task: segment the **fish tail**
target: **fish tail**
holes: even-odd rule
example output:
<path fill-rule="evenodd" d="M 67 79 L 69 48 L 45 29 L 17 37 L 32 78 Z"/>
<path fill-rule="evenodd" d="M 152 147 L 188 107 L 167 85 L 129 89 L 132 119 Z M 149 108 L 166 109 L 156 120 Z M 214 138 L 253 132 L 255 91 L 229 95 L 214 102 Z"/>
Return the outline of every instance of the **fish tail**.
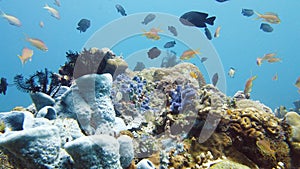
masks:
<path fill-rule="evenodd" d="M 214 16 L 206 19 L 206 23 L 210 25 L 214 25 L 214 20 L 217 18 Z"/>
<path fill-rule="evenodd" d="M 254 12 L 257 16 L 258 17 L 254 19 L 257 20 L 261 18 L 262 16 L 263 15 L 255 11 Z"/>
<path fill-rule="evenodd" d="M 2 18 L 5 14 L 0 8 L 0 16 L 2 16 Z"/>

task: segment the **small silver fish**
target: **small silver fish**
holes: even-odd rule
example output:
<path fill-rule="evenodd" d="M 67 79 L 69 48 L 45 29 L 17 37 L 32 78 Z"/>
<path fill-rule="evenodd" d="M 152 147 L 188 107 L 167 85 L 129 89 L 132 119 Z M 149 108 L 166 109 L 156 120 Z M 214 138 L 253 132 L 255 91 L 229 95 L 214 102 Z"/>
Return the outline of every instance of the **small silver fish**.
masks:
<path fill-rule="evenodd" d="M 215 87 L 217 83 L 218 81 L 218 77 L 219 79 L 218 74 L 219 73 L 215 73 L 212 78 L 212 83 Z"/>
<path fill-rule="evenodd" d="M 168 30 L 174 35 L 172 36 L 177 36 L 178 34 L 176 28 L 173 26 L 168 26 Z"/>

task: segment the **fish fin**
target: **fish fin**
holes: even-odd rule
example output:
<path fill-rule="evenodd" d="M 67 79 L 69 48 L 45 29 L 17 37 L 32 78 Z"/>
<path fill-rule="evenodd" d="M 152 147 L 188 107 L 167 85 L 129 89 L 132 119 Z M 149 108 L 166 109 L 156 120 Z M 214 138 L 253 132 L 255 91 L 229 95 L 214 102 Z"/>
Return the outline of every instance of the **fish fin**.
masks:
<path fill-rule="evenodd" d="M 261 17 L 263 15 L 255 11 L 254 12 L 258 17 L 253 20 L 259 20 Z"/>
<path fill-rule="evenodd" d="M 1 17 L 5 16 L 5 14 L 0 8 L 0 16 L 3 16 Z"/>
<path fill-rule="evenodd" d="M 210 25 L 214 25 L 214 20 L 217 18 L 214 16 L 206 19 L 206 23 Z"/>

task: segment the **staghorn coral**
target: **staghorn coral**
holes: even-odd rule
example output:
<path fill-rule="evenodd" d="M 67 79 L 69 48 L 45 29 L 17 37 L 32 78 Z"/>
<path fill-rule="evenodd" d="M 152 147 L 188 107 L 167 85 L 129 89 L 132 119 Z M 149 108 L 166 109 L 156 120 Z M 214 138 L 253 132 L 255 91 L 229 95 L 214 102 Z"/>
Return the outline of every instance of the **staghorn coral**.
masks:
<path fill-rule="evenodd" d="M 45 70 L 43 71 L 38 71 L 34 74 L 29 77 L 28 79 L 24 79 L 23 75 L 16 75 L 14 78 L 14 82 L 18 89 L 24 92 L 28 92 L 33 93 L 41 92 L 53 97 L 57 92 L 61 86 L 60 76 L 52 72 L 49 72 L 45 67 Z"/>

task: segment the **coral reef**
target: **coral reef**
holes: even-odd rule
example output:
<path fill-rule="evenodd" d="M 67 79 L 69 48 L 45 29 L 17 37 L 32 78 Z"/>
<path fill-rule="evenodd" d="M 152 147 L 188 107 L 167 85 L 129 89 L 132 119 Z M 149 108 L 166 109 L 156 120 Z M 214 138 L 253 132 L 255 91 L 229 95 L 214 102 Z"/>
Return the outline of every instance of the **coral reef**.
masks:
<path fill-rule="evenodd" d="M 27 108 L 17 108 L 9 112 L 0 113 L 0 146 L 2 153 L 0 157 L 5 157 L 4 163 L 9 169 L 8 161 L 15 168 L 47 168 L 70 169 L 77 168 L 122 169 L 146 169 L 157 168 L 164 169 L 168 168 L 172 169 L 237 168 L 271 168 L 282 169 L 299 167 L 300 145 L 300 116 L 295 112 L 289 112 L 282 108 L 273 114 L 272 110 L 262 103 L 248 99 L 242 92 L 238 92 L 233 98 L 228 97 L 211 84 L 207 85 L 200 71 L 195 65 L 188 63 L 177 63 L 176 58 L 172 57 L 171 65 L 162 64 L 165 68 L 149 68 L 138 71 L 129 70 L 125 61 L 106 48 L 101 49 L 93 48 L 78 53 L 67 52 L 68 61 L 59 69 L 60 76 L 47 71 L 38 72 L 29 78 L 24 80 L 22 75 L 16 76 L 15 82 L 20 89 L 30 93 L 33 103 Z"/>
<path fill-rule="evenodd" d="M 72 79 L 76 79 L 84 75 L 91 74 L 98 74 L 109 73 L 114 77 L 122 73 L 127 69 L 128 65 L 122 58 L 115 55 L 110 49 L 106 48 L 99 49 L 97 48 L 92 48 L 88 50 L 86 49 L 79 53 L 70 51 L 66 53 L 67 55 L 67 61 L 59 70 L 59 74 L 62 75 L 65 80 L 65 85 L 66 83 L 68 87 L 71 85 L 71 81 Z"/>

